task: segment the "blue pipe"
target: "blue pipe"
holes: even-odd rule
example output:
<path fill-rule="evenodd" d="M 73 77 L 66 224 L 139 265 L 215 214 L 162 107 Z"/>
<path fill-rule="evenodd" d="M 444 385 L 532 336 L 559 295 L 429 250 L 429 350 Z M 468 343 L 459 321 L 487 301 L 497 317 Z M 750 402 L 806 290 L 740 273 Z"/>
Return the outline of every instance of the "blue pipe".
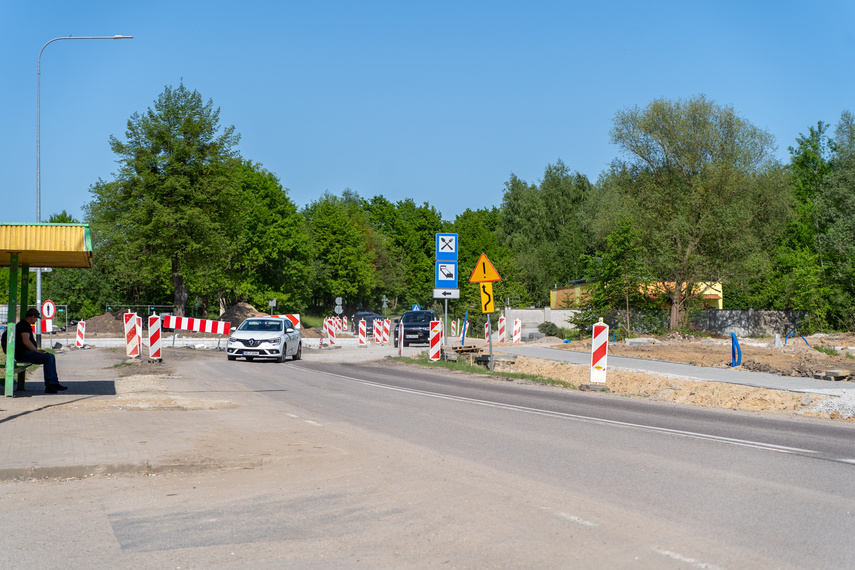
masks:
<path fill-rule="evenodd" d="M 795 333 L 788 333 L 785 338 L 784 345 L 786 346 L 788 338 L 793 334 Z"/>
<path fill-rule="evenodd" d="M 735 333 L 731 333 L 732 343 L 732 367 L 736 367 L 741 365 L 741 349 L 739 345 L 738 340 Z"/>
<path fill-rule="evenodd" d="M 465 346 L 465 340 L 466 334 L 468 327 L 468 310 L 466 310 L 464 319 L 464 323 L 463 325 L 461 346 Z"/>
<path fill-rule="evenodd" d="M 802 339 L 803 341 L 804 339 L 805 344 L 809 346 L 810 346 L 808 342 L 805 338 L 805 337 L 800 335 Z"/>

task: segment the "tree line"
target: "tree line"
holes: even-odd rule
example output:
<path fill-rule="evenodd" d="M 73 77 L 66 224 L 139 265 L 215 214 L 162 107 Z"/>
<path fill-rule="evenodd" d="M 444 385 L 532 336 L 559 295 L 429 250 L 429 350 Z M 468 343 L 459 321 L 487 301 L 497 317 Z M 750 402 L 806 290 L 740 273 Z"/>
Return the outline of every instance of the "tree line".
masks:
<path fill-rule="evenodd" d="M 382 196 L 364 197 L 349 190 L 327 194 L 299 209 L 275 174 L 236 153 L 239 136 L 234 128 L 219 125 L 219 109 L 183 85 L 165 88 L 150 108 L 129 118 L 124 139 L 109 138 L 120 167 L 111 179 L 94 182 L 83 214 L 92 231 L 95 264 L 91 270 L 58 270 L 44 276 L 43 295 L 68 302 L 70 315 L 82 319 L 102 312 L 108 304 L 172 304 L 176 315 L 192 310 L 214 319 L 228 306 L 243 300 L 265 311 L 273 298 L 281 311 L 327 314 L 339 296 L 349 309 L 378 310 L 384 295 L 397 312 L 412 305 L 433 306 L 435 233 L 458 233 L 460 299 L 448 301 L 453 315 L 478 310 L 479 294 L 466 280 L 479 256 L 485 252 L 503 278 L 493 287 L 498 306 L 545 306 L 554 287 L 585 280 L 592 289 L 585 303 L 598 310 L 622 309 L 629 329 L 630 308 L 669 309 L 671 330 L 686 326 L 688 313 L 699 307 L 700 283 L 722 282 L 725 308 L 792 309 L 806 312 L 805 329 L 855 329 L 855 118 L 846 110 L 834 128 L 820 120 L 789 147 L 790 161 L 784 165 L 775 158 L 775 139 L 728 107 L 700 95 L 684 99 L 662 99 L 616 112 L 609 136 L 621 153 L 594 183 L 559 160 L 546 166 L 541 180 L 530 183 L 510 174 L 499 206 L 467 211 L 447 221 L 435 207 L 409 199 L 393 202 Z M 51 218 L 52 223 L 74 221 L 64 212 Z"/>

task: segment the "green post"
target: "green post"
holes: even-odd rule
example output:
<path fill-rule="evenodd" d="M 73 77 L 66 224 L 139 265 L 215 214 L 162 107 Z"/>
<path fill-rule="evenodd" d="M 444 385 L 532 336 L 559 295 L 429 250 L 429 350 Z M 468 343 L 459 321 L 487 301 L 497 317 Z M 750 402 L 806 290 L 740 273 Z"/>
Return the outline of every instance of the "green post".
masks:
<path fill-rule="evenodd" d="M 10 260 L 9 273 L 10 271 L 7 334 L 6 370 L 5 383 L 5 397 L 13 397 L 14 393 L 14 369 L 15 363 L 14 359 L 16 335 L 15 334 L 15 326 L 17 322 L 17 305 L 18 301 L 17 288 L 18 254 L 13 252 L 10 256 Z"/>

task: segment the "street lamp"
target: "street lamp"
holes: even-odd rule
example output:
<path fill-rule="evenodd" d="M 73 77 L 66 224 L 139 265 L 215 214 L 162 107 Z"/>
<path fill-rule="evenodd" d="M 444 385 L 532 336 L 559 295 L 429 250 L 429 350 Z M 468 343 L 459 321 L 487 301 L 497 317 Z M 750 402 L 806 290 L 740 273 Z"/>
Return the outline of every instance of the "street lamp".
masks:
<path fill-rule="evenodd" d="M 54 41 L 63 40 L 72 40 L 129 39 L 133 39 L 133 36 L 117 35 L 111 36 L 75 36 L 59 37 L 52 39 L 43 45 L 39 53 L 38 59 L 37 78 L 37 223 L 41 223 L 40 193 L 40 80 L 41 74 L 40 69 L 42 53 L 46 47 Z M 37 280 L 37 306 L 41 306 L 41 268 L 37 268 L 36 272 Z"/>

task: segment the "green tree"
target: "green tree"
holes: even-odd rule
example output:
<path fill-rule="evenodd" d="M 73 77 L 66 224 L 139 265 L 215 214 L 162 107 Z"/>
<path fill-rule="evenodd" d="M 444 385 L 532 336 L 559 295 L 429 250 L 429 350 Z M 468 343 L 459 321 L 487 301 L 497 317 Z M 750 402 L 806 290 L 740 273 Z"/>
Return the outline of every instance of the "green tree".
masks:
<path fill-rule="evenodd" d="M 528 293 L 519 280 L 519 270 L 514 253 L 507 245 L 500 240 L 498 230 L 499 210 L 494 207 L 489 209 L 472 210 L 468 209 L 458 216 L 448 230 L 458 234 L 458 286 L 460 290 L 460 300 L 450 303 L 452 315 L 463 317 L 465 310 L 480 314 L 480 291 L 478 286 L 467 282 L 481 254 L 485 253 L 503 280 L 493 284 L 493 291 L 497 312 L 509 298 L 512 306 L 528 305 L 529 301 Z"/>
<path fill-rule="evenodd" d="M 266 308 L 269 299 L 276 299 L 279 312 L 302 312 L 310 300 L 311 292 L 310 270 L 311 264 L 309 238 L 303 218 L 276 176 L 250 161 L 241 161 L 238 167 L 233 170 L 232 175 L 240 194 L 241 206 L 234 216 L 237 222 L 230 232 L 232 257 L 205 266 L 193 274 L 194 278 L 203 282 L 190 284 L 192 290 L 217 292 L 221 311 L 241 299 L 255 306 Z M 207 299 L 202 297 L 202 304 L 207 306 Z"/>
<path fill-rule="evenodd" d="M 642 292 L 648 279 L 643 260 L 644 252 L 641 246 L 641 234 L 633 225 L 631 218 L 624 218 L 618 222 L 618 227 L 606 238 L 607 250 L 598 254 L 599 262 L 594 265 L 598 270 L 596 285 L 593 294 L 593 305 L 598 308 L 611 308 L 621 306 L 625 313 L 625 329 L 628 333 L 631 329 L 630 309 L 632 304 L 644 303 L 646 299 Z"/>
<path fill-rule="evenodd" d="M 204 283 L 200 276 L 210 264 L 232 257 L 234 244 L 230 238 L 235 213 L 240 209 L 239 194 L 230 172 L 235 156 L 233 149 L 239 139 L 232 126 L 220 131 L 219 112 L 210 100 L 206 104 L 198 92 L 189 90 L 182 84 L 177 88 L 167 87 L 145 114 L 134 113 L 127 124 L 126 142 L 110 137 L 111 150 L 119 157 L 120 170 L 114 181 L 99 181 L 89 189 L 94 198 L 87 206 L 87 216 L 107 269 L 129 290 L 147 291 L 171 285 L 175 315 L 182 315 L 189 295 L 187 282 Z"/>
<path fill-rule="evenodd" d="M 322 198 L 308 205 L 302 210 L 308 226 L 313 263 L 311 275 L 313 307 L 324 309 L 333 305 L 333 300 L 340 295 L 350 306 L 369 295 L 375 286 L 374 257 L 368 243 L 366 220 L 360 218 L 360 210 L 354 207 L 352 194 L 339 198 L 327 192 Z"/>
<path fill-rule="evenodd" d="M 93 255 L 93 267 L 88 269 L 72 268 L 57 268 L 50 272 L 43 274 L 43 294 L 45 298 L 53 299 L 59 304 L 66 304 L 68 310 L 67 319 L 86 319 L 103 313 L 106 306 L 119 300 L 119 296 L 112 285 L 112 281 L 105 275 L 98 255 Z M 50 215 L 48 223 L 80 223 L 64 209 L 61 213 Z"/>
<path fill-rule="evenodd" d="M 630 158 L 623 166 L 623 194 L 641 233 L 647 254 L 647 266 L 669 295 L 671 302 L 670 329 L 683 325 L 688 301 L 696 294 L 695 283 L 724 281 L 739 275 L 748 275 L 766 253 L 761 247 L 769 232 L 775 238 L 782 226 L 772 217 L 782 215 L 774 203 L 787 195 L 788 189 L 781 186 L 780 167 L 773 158 L 774 141 L 771 135 L 737 115 L 731 107 L 723 107 L 701 95 L 685 100 L 656 99 L 643 109 L 637 107 L 618 111 L 609 137 Z"/>
<path fill-rule="evenodd" d="M 539 185 L 528 184 L 513 175 L 506 184 L 498 222 L 499 238 L 514 252 L 519 270 L 519 279 L 525 286 L 529 297 L 537 303 L 548 304 L 550 290 L 554 285 L 566 283 L 579 278 L 583 272 L 582 255 L 591 252 L 590 240 L 582 220 L 583 212 L 582 207 L 592 186 L 584 175 L 571 171 L 560 159 L 556 164 L 547 166 L 542 180 Z"/>

